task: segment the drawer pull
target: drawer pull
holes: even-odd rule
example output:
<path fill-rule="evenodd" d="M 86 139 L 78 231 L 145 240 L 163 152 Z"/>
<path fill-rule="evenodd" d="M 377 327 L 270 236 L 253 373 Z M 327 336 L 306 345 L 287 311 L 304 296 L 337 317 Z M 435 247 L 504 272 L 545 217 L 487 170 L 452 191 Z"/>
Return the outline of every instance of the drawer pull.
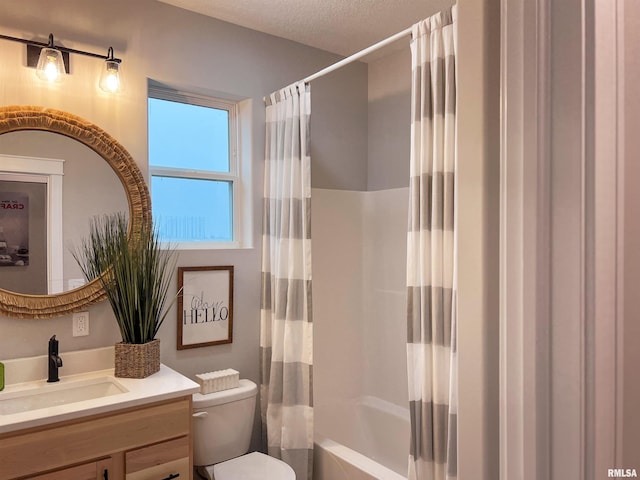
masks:
<path fill-rule="evenodd" d="M 109 480 L 108 469 L 104 469 L 103 476 L 103 480 Z"/>
<path fill-rule="evenodd" d="M 196 418 L 203 418 L 208 417 L 208 412 L 206 411 L 198 411 L 200 412 L 193 413 L 192 416 Z"/>
<path fill-rule="evenodd" d="M 172 480 L 181 476 L 180 475 L 179 473 L 175 474 L 172 474 L 167 477 L 164 479 L 162 480 Z"/>

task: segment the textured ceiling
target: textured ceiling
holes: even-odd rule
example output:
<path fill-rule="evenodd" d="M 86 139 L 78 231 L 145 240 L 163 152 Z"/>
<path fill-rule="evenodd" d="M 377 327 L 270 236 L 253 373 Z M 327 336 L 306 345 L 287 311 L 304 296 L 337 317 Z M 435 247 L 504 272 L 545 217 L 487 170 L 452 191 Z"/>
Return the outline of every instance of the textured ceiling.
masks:
<path fill-rule="evenodd" d="M 228 22 L 291 40 L 345 56 L 352 54 L 410 26 L 418 21 L 451 5 L 453 0 L 158 0 L 165 3 L 213 17 Z"/>

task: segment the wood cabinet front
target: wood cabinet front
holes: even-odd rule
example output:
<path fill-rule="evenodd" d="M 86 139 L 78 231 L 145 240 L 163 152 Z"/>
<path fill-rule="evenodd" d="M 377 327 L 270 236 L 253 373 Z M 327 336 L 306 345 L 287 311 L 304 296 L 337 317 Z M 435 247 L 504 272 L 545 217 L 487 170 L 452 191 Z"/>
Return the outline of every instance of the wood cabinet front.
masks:
<path fill-rule="evenodd" d="M 97 461 L 63 469 L 48 473 L 29 477 L 33 480 L 108 480 L 113 478 L 113 462 L 111 456 Z"/>
<path fill-rule="evenodd" d="M 169 480 L 178 479 L 182 480 L 190 478 L 190 443 L 188 437 L 182 437 L 177 439 L 165 442 L 130 451 L 125 454 L 126 476 L 126 480 Z"/>
<path fill-rule="evenodd" d="M 163 480 L 171 475 L 144 476 L 141 472 L 164 471 L 163 464 L 167 464 L 179 480 L 192 479 L 191 426 L 191 395 L 177 399 L 35 428 L 27 430 L 0 434 L 0 480 L 11 480 L 31 478 L 42 480 L 133 480 L 144 479 Z"/>

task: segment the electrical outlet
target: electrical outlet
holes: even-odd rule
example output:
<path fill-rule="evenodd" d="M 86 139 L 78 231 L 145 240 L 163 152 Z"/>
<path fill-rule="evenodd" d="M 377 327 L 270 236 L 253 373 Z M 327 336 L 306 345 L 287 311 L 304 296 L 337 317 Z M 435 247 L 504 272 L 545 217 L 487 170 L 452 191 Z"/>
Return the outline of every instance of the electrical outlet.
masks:
<path fill-rule="evenodd" d="M 73 337 L 84 336 L 89 335 L 89 315 L 88 311 L 73 313 Z"/>

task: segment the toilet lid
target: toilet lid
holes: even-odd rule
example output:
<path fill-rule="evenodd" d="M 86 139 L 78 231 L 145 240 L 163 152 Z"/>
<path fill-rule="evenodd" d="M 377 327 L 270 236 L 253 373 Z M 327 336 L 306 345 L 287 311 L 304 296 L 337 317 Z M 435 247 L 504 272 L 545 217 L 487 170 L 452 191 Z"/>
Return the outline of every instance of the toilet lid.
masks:
<path fill-rule="evenodd" d="M 214 465 L 214 476 L 216 480 L 295 480 L 295 474 L 292 468 L 282 461 L 258 452 L 253 452 L 248 454 Z"/>

